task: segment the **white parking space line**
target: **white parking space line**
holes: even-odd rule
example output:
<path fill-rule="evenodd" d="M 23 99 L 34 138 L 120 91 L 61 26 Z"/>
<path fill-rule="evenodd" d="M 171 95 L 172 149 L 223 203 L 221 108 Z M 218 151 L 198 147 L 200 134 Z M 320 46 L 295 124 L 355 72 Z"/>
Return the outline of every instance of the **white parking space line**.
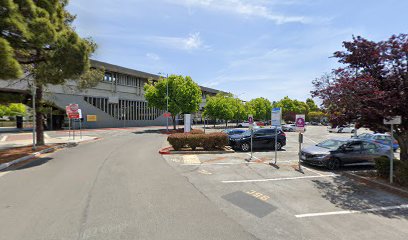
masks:
<path fill-rule="evenodd" d="M 337 215 L 349 214 L 362 213 L 370 212 L 383 211 L 399 209 L 408 209 L 408 204 L 404 204 L 406 205 L 402 205 L 383 207 L 373 208 L 369 209 L 359 210 L 351 210 L 339 211 L 327 212 L 315 213 L 303 214 L 295 215 L 296 218 L 316 217 L 320 216 Z"/>
<path fill-rule="evenodd" d="M 301 167 L 311 172 L 322 176 L 323 175 L 325 175 L 319 172 L 303 166 Z"/>
<path fill-rule="evenodd" d="M 262 160 L 258 158 L 252 154 L 252 157 L 258 160 Z M 245 153 L 249 156 L 251 156 L 251 154 L 249 153 Z"/>
<path fill-rule="evenodd" d="M 204 163 L 188 164 L 180 164 L 183 166 L 197 166 L 214 165 L 233 165 L 250 164 L 260 164 L 262 163 L 252 162 L 234 162 L 236 163 L 230 162 L 231 163 L 225 162 L 227 163 Z"/>
<path fill-rule="evenodd" d="M 316 144 L 318 143 L 312 139 L 305 136 L 304 137 L 304 138 Z"/>
<path fill-rule="evenodd" d="M 223 183 L 242 183 L 261 182 L 276 181 L 291 180 L 304 179 L 313 178 L 317 178 L 330 177 L 339 176 L 336 174 L 331 174 L 327 175 L 309 176 L 294 177 L 278 178 L 262 179 L 244 180 L 234 180 L 228 181 L 230 180 L 224 181 L 220 181 Z"/>
<path fill-rule="evenodd" d="M 8 136 L 6 135 L 2 137 L 0 141 L 3 142 L 5 142 Z"/>

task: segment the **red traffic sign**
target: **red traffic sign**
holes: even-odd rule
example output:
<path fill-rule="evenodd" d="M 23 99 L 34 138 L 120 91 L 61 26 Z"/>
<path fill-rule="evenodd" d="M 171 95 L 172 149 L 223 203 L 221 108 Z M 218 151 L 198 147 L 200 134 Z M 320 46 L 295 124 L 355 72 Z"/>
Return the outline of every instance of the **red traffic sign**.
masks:
<path fill-rule="evenodd" d="M 171 113 L 170 113 L 167 112 L 162 115 L 165 117 L 171 117 Z"/>
<path fill-rule="evenodd" d="M 77 112 L 79 108 L 79 105 L 77 104 L 69 104 L 69 109 L 73 112 Z"/>
<path fill-rule="evenodd" d="M 68 114 L 68 118 L 71 119 L 79 119 L 80 118 L 80 114 L 77 112 L 69 112 Z"/>

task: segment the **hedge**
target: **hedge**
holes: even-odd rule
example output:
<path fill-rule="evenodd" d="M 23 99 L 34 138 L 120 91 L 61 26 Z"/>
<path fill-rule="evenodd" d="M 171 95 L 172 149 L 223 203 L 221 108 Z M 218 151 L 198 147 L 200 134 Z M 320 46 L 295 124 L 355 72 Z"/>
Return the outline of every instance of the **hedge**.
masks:
<path fill-rule="evenodd" d="M 394 158 L 393 164 L 393 168 L 395 177 L 395 181 L 400 184 L 408 186 L 408 163 L 400 161 L 401 160 L 395 159 Z M 377 175 L 380 177 L 385 178 L 389 178 L 390 166 L 390 160 L 386 157 L 379 157 L 375 159 L 375 166 L 377 170 Z"/>
<path fill-rule="evenodd" d="M 197 132 L 185 133 L 178 133 L 172 134 L 168 137 L 168 141 L 175 150 L 179 150 L 182 148 L 186 148 L 188 147 L 194 150 L 198 147 L 202 147 L 204 150 L 208 150 L 223 149 L 228 143 L 228 135 L 224 133 L 214 133 L 206 134 L 200 133 L 196 130 L 193 130 Z"/>

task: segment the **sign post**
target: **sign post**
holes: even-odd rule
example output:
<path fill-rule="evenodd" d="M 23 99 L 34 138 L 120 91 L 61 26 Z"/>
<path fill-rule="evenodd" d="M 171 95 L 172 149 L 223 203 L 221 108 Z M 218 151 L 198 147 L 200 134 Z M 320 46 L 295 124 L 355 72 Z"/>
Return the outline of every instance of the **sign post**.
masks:
<path fill-rule="evenodd" d="M 401 121 L 401 116 L 396 116 L 389 119 L 384 119 L 384 124 L 387 125 L 391 125 L 391 130 L 390 134 L 391 138 L 390 147 L 390 182 L 392 185 L 393 181 L 393 168 L 394 154 L 393 150 L 394 136 L 394 125 L 398 125 L 401 124 L 402 120 Z"/>
<path fill-rule="evenodd" d="M 277 163 L 277 150 L 278 127 L 281 127 L 281 119 L 282 113 L 281 108 L 274 108 L 272 109 L 271 120 L 271 125 L 275 127 L 275 139 L 274 144 L 275 144 L 274 148 L 275 154 L 275 166 Z"/>
<path fill-rule="evenodd" d="M 305 115 L 303 114 L 298 114 L 300 115 L 296 115 L 296 119 L 295 123 L 296 127 L 296 131 L 299 132 L 299 141 L 298 139 L 299 145 L 299 154 L 298 152 L 299 158 L 298 165 L 298 169 L 301 173 L 301 151 L 303 140 L 303 134 L 305 126 Z"/>
<path fill-rule="evenodd" d="M 251 133 L 251 140 L 250 147 L 251 151 L 250 160 L 252 160 L 253 156 L 253 146 L 252 148 L 253 142 L 253 126 L 254 122 L 253 119 L 253 115 L 248 115 L 249 129 L 250 127 Z"/>
<path fill-rule="evenodd" d="M 69 139 L 71 136 L 71 119 L 80 119 L 78 118 L 82 117 L 82 113 L 80 109 L 78 104 L 68 104 L 70 105 L 66 106 L 66 113 L 69 119 Z M 75 121 L 73 120 L 72 125 L 73 132 L 72 134 L 73 136 L 73 140 L 75 140 Z M 80 134 L 82 134 L 81 132 Z"/>
<path fill-rule="evenodd" d="M 184 132 L 187 133 L 191 131 L 191 114 L 184 114 Z"/>

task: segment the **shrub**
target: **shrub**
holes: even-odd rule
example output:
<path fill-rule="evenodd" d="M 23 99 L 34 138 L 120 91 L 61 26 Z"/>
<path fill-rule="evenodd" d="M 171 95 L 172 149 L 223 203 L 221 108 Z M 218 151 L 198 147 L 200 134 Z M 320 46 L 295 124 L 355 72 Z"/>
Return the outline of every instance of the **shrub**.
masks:
<path fill-rule="evenodd" d="M 197 147 L 201 147 L 205 150 L 210 150 L 221 149 L 225 147 L 228 143 L 228 135 L 224 133 L 219 133 L 201 134 L 197 131 L 195 134 L 191 133 L 179 133 L 171 134 L 167 139 L 171 145 L 175 150 L 179 150 L 184 147 L 189 147 L 194 151 Z"/>
<path fill-rule="evenodd" d="M 385 157 L 379 157 L 375 159 L 375 167 L 377 171 L 377 175 L 385 178 L 389 177 L 390 167 L 390 162 L 389 158 L 384 156 Z M 399 166 L 401 161 L 394 159 L 393 165 L 394 171 L 394 173 Z"/>
<path fill-rule="evenodd" d="M 176 133 L 169 135 L 167 139 L 168 141 L 175 150 L 179 150 L 183 147 L 186 146 L 187 142 L 187 136 L 190 134 L 180 133 Z"/>
<path fill-rule="evenodd" d="M 399 163 L 397 168 L 395 172 L 395 178 L 396 182 L 402 185 L 407 186 L 408 186 L 408 163 L 404 162 L 398 161 Z"/>
<path fill-rule="evenodd" d="M 198 147 L 200 147 L 202 146 L 203 138 L 204 134 L 194 134 L 192 133 L 187 136 L 187 145 L 193 150 L 194 150 Z"/>
<path fill-rule="evenodd" d="M 203 142 L 203 146 L 204 150 L 210 150 L 221 149 L 227 145 L 228 145 L 228 135 L 224 133 L 211 133 L 205 135 L 205 138 Z"/>
<path fill-rule="evenodd" d="M 192 129 L 190 132 L 190 134 L 204 134 L 204 131 L 199 129 Z"/>

